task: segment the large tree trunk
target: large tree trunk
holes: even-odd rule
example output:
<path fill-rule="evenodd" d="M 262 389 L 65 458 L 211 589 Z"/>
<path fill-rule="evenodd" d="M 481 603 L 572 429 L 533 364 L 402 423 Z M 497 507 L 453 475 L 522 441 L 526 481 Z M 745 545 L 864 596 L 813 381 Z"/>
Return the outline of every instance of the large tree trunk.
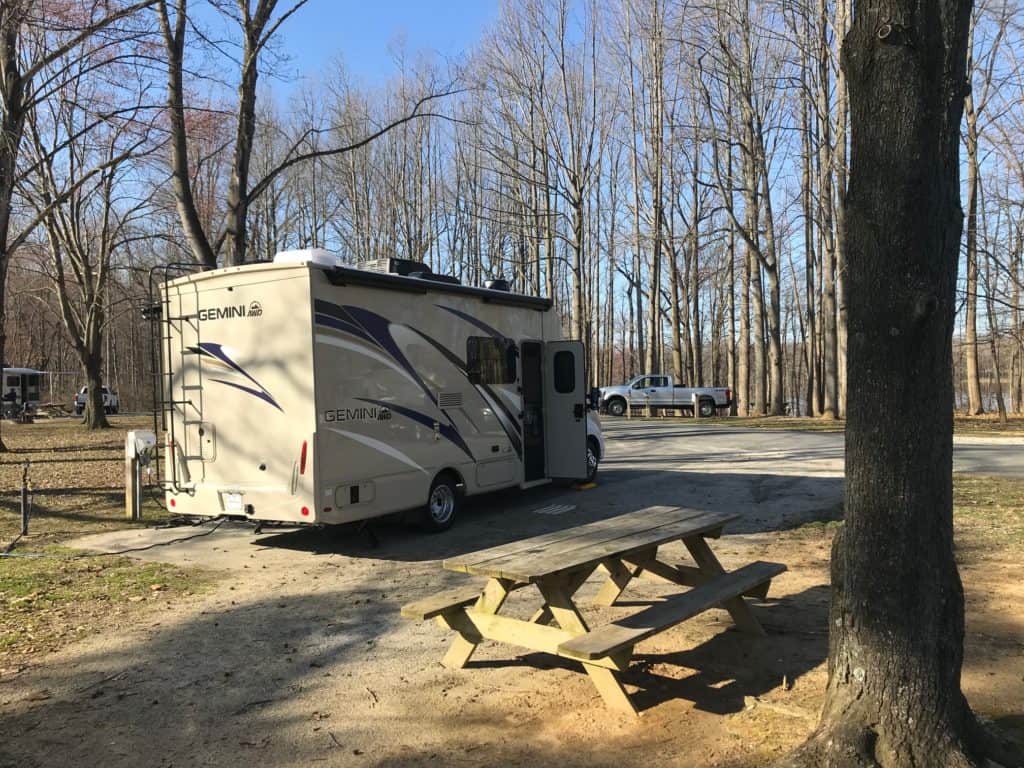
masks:
<path fill-rule="evenodd" d="M 828 688 L 819 728 L 793 758 L 795 764 L 821 766 L 976 766 L 983 749 L 975 720 L 960 689 L 964 628 L 963 593 L 954 555 L 952 515 L 952 337 L 962 214 L 959 203 L 958 146 L 963 100 L 969 0 L 879 0 L 859 4 L 842 52 L 851 104 L 851 162 L 847 225 L 849 349 L 848 366 L 849 394 L 846 441 L 845 525 L 833 544 Z"/>
<path fill-rule="evenodd" d="M 106 418 L 103 400 L 101 367 L 100 356 L 96 354 L 90 354 L 83 362 L 83 373 L 86 379 L 88 388 L 82 424 L 90 429 L 108 428 L 110 426 Z"/>
<path fill-rule="evenodd" d="M 6 351 L 5 312 L 5 288 L 10 255 L 8 246 L 18 151 L 23 137 L 25 114 L 24 102 L 25 86 L 19 67 L 19 28 L 21 21 L 21 8 L 0 8 L 0 114 L 0 360 L 4 360 Z M 6 447 L 0 437 L 0 452 L 7 451 Z"/>

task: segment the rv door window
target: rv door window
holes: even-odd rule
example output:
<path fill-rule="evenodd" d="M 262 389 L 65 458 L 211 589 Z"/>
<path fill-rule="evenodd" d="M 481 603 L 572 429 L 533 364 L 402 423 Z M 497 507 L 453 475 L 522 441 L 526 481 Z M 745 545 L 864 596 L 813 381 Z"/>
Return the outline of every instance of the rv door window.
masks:
<path fill-rule="evenodd" d="M 517 377 L 513 342 L 488 337 L 472 336 L 467 339 L 467 372 L 471 383 L 492 385 L 513 383 Z"/>
<path fill-rule="evenodd" d="M 575 362 L 573 353 L 568 350 L 557 351 L 553 360 L 554 376 L 554 385 L 557 392 L 561 394 L 568 394 L 573 392 L 576 386 L 575 379 Z"/>
<path fill-rule="evenodd" d="M 20 386 L 20 378 L 17 376 L 6 376 L 6 385 L 10 387 L 15 387 Z"/>

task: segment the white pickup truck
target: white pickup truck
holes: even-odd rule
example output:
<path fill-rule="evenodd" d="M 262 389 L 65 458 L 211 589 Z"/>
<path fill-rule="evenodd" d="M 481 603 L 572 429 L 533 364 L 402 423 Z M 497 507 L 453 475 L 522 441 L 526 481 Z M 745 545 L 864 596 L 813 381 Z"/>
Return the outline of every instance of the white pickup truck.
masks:
<path fill-rule="evenodd" d="M 652 408 L 671 408 L 693 412 L 693 395 L 696 394 L 698 415 L 702 417 L 712 417 L 718 408 L 728 408 L 732 403 L 731 390 L 723 387 L 712 387 L 692 388 L 674 385 L 673 376 L 660 374 L 646 374 L 634 378 L 622 385 L 601 388 L 600 406 L 603 411 L 614 416 L 621 416 L 627 413 L 628 405 L 645 406 L 649 403 Z"/>
<path fill-rule="evenodd" d="M 116 392 L 111 392 L 106 386 L 102 386 L 101 389 L 105 414 L 117 414 L 119 410 L 119 399 Z M 84 411 L 87 397 L 88 387 L 86 386 L 80 389 L 73 402 L 74 415 L 81 415 Z"/>

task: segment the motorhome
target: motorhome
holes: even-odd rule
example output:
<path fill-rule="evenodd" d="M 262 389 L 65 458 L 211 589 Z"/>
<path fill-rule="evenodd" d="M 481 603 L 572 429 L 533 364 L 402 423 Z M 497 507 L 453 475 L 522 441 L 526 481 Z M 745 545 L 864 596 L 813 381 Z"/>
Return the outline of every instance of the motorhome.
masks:
<path fill-rule="evenodd" d="M 15 415 L 26 409 L 33 409 L 40 405 L 42 376 L 46 373 L 32 368 L 3 367 L 2 372 L 2 405 L 4 418 Z"/>
<path fill-rule="evenodd" d="M 515 486 L 526 488 L 555 479 L 592 480 L 604 451 L 599 425 L 587 402 L 584 349 L 580 342 L 561 340 L 561 322 L 549 299 L 511 293 L 500 280 L 484 288 L 464 286 L 417 263 L 390 259 L 366 269 L 339 266 L 334 255 L 318 249 L 280 253 L 273 261 L 183 275 L 162 283 L 158 307 L 165 424 L 164 479 L 168 508 L 183 514 L 202 516 L 236 515 L 258 520 L 340 524 L 413 509 L 426 529 L 443 531 L 453 523 L 463 497 Z"/>

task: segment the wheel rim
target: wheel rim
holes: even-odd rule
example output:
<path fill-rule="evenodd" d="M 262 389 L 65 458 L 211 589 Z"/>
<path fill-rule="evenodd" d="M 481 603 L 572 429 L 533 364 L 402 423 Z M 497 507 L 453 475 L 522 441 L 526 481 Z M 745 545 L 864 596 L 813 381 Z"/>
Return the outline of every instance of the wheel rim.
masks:
<path fill-rule="evenodd" d="M 592 444 L 588 444 L 587 451 L 587 457 L 588 475 L 591 476 L 597 471 L 599 461 L 598 458 L 597 453 Z"/>
<path fill-rule="evenodd" d="M 429 509 L 432 520 L 436 523 L 442 524 L 448 522 L 454 512 L 455 502 L 454 492 L 449 485 L 442 484 L 435 487 L 432 492 L 429 503 Z"/>
<path fill-rule="evenodd" d="M 613 415 L 621 415 L 624 411 L 623 405 L 619 401 L 615 401 L 610 405 L 610 410 Z"/>

